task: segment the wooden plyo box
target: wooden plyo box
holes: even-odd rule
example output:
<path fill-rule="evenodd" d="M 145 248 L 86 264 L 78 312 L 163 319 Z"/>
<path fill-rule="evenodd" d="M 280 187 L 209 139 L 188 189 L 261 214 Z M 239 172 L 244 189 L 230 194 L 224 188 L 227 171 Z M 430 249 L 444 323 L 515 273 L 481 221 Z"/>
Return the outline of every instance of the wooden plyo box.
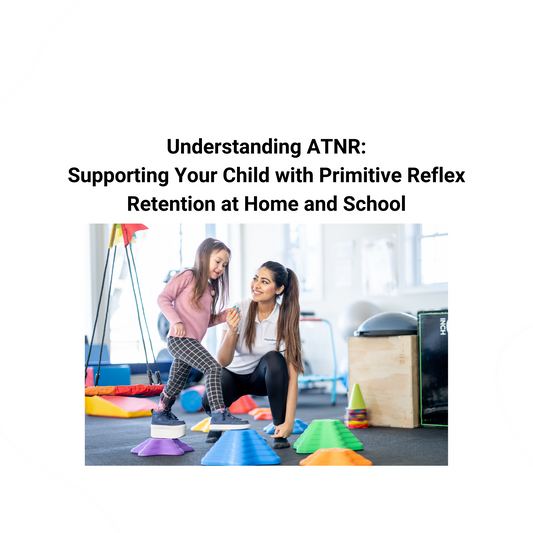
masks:
<path fill-rule="evenodd" d="M 366 407 L 370 425 L 374 426 L 414 428 L 420 426 L 419 407 L 419 364 L 417 335 L 404 335 L 400 336 L 380 337 L 348 337 L 349 375 L 349 392 L 358 382 Z"/>

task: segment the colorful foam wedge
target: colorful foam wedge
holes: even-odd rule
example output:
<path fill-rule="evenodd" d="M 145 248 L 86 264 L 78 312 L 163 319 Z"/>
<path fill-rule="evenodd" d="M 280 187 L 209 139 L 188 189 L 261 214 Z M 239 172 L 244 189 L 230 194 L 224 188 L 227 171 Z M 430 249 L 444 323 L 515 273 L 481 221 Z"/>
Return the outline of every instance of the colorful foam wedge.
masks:
<path fill-rule="evenodd" d="M 253 409 L 258 407 L 257 403 L 253 399 L 250 395 L 245 395 L 240 398 L 231 404 L 229 408 L 230 413 L 235 414 L 247 414 Z"/>
<path fill-rule="evenodd" d="M 364 458 L 364 457 L 352 450 L 343 448 L 333 448 L 329 449 L 320 449 L 298 463 L 302 466 L 371 466 L 372 462 Z"/>
<path fill-rule="evenodd" d="M 145 441 L 131 450 L 131 453 L 135 453 L 139 456 L 170 455 L 183 455 L 187 452 L 195 451 L 193 448 L 177 439 L 155 438 L 150 438 Z"/>
<path fill-rule="evenodd" d="M 297 453 L 313 453 L 320 449 L 343 448 L 354 450 L 363 450 L 363 445 L 343 424 L 340 420 L 332 420 L 326 419 L 324 420 L 314 420 L 296 441 L 293 446 Z"/>
<path fill-rule="evenodd" d="M 140 398 L 117 396 L 85 396 L 85 411 L 88 415 L 97 416 L 121 418 L 127 418 L 146 417 L 152 415 L 151 411 L 156 405 L 156 403 L 146 398 Z"/>
<path fill-rule="evenodd" d="M 258 433 L 254 430 L 249 429 L 247 430 L 238 430 L 226 431 L 201 460 L 201 465 L 212 466 L 247 466 L 270 465 L 279 464 L 281 461 L 279 457 Z"/>
<path fill-rule="evenodd" d="M 295 419 L 292 434 L 299 434 L 303 433 L 307 428 L 309 426 L 299 419 Z M 270 424 L 266 426 L 262 429 L 268 434 L 274 434 L 275 430 L 274 424 L 270 422 Z"/>

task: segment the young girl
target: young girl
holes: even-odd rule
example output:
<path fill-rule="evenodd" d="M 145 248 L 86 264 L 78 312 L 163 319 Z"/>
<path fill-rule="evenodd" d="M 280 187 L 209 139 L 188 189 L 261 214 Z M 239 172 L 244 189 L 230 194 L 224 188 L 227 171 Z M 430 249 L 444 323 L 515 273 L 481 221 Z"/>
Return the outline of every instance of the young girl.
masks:
<path fill-rule="evenodd" d="M 174 277 L 166 286 L 158 298 L 158 306 L 171 325 L 168 335 L 168 350 L 174 359 L 170 369 L 168 381 L 161 395 L 158 406 L 152 412 L 151 436 L 155 438 L 179 438 L 185 434 L 186 424 L 178 419 L 171 411 L 172 406 L 183 389 L 192 366 L 204 374 L 206 381 L 205 391 L 212 407 L 212 416 L 210 427 L 217 430 L 248 429 L 249 423 L 233 416 L 224 404 L 220 382 L 222 367 L 200 343 L 209 327 L 214 326 L 225 321 L 227 310 L 221 312 L 228 298 L 228 268 L 231 252 L 225 244 L 212 238 L 207 238 L 198 247 L 193 268 L 185 270 Z"/>
<path fill-rule="evenodd" d="M 298 394 L 298 374 L 303 373 L 302 352 L 299 325 L 300 315 L 298 278 L 293 271 L 276 262 L 268 261 L 259 268 L 251 283 L 251 298 L 237 304 L 236 308 L 228 310 L 221 345 L 217 354 L 218 360 L 222 367 L 222 387 L 224 402 L 232 402 L 244 395 L 268 396 L 275 428 L 273 448 L 282 448 L 290 446 L 287 437 L 292 433 Z M 207 442 L 215 442 L 221 434 L 211 424 Z M 204 394 L 202 403 L 207 413 L 212 405 L 208 396 Z"/>

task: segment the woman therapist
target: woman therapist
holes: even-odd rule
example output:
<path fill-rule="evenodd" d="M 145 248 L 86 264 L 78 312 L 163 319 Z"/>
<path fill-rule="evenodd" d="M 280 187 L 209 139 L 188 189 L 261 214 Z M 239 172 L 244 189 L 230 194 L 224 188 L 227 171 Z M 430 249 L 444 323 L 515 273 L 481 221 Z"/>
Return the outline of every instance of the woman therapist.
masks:
<path fill-rule="evenodd" d="M 268 261 L 261 266 L 251 282 L 251 298 L 238 303 L 234 308 L 228 310 L 221 343 L 216 357 L 223 368 L 221 381 L 224 403 L 229 406 L 243 395 L 268 396 L 275 429 L 273 448 L 283 448 L 291 446 L 286 438 L 292 433 L 298 394 L 298 374 L 303 372 L 301 341 L 299 325 L 300 315 L 298 278 L 293 271 L 276 262 Z M 210 431 L 206 442 L 216 442 L 221 435 L 221 431 Z M 210 415 L 210 409 L 206 394 L 203 395 L 202 404 L 205 411 Z"/>

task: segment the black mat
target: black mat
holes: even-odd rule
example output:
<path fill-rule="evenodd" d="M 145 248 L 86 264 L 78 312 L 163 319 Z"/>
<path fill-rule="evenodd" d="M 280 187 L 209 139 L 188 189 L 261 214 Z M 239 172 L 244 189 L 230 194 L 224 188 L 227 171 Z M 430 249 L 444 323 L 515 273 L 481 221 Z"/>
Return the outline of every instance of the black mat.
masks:
<path fill-rule="evenodd" d="M 205 412 L 189 413 L 183 410 L 178 399 L 173 409 L 177 417 L 187 422 L 187 433 L 181 440 L 194 448 L 194 452 L 189 452 L 182 456 L 158 456 L 140 457 L 136 454 L 130 453 L 132 449 L 150 437 L 150 417 L 126 419 L 93 416 L 85 415 L 85 465 L 123 465 L 146 466 L 168 465 L 175 466 L 200 466 L 201 460 L 213 445 L 205 442 L 207 434 L 199 431 L 191 431 L 191 427 L 206 418 Z M 364 450 L 358 452 L 377 466 L 394 465 L 399 466 L 448 465 L 448 429 L 443 427 L 421 427 L 412 429 L 370 427 L 363 429 L 354 429 L 350 430 L 363 444 Z M 345 407 L 343 395 L 337 396 L 337 406 L 331 406 L 331 395 L 310 390 L 300 392 L 296 414 L 297 418 L 308 424 L 317 419 L 332 419 L 343 420 Z M 295 433 L 289 437 L 290 448 L 275 450 L 282 463 L 275 466 L 298 466 L 301 460 L 310 454 L 297 454 L 292 445 L 301 435 Z M 271 421 L 255 420 L 250 415 L 236 415 L 251 422 L 251 429 L 255 430 L 271 444 L 272 440 L 263 430 Z M 267 398 L 253 397 L 259 407 L 269 407 Z"/>

